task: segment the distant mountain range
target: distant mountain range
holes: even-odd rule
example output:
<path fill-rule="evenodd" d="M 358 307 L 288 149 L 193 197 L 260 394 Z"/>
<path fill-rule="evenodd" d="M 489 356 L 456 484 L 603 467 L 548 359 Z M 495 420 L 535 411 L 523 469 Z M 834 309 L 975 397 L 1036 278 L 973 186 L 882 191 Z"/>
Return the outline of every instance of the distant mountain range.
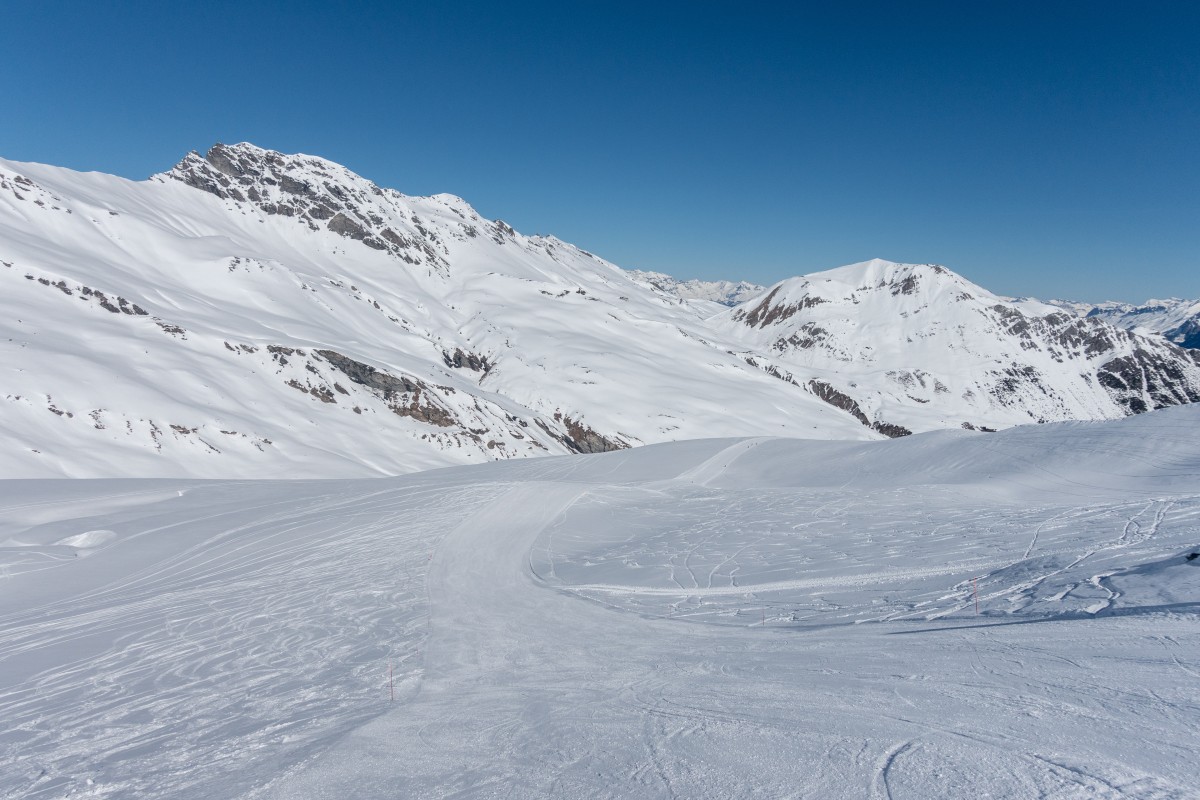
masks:
<path fill-rule="evenodd" d="M 1080 316 L 1097 318 L 1129 330 L 1140 329 L 1157 333 L 1182 347 L 1194 349 L 1200 348 L 1200 300 L 1188 300 L 1172 298 L 1164 300 L 1149 300 L 1140 305 L 1116 302 L 1107 302 L 1096 305 L 1051 299 L 1050 303 Z"/>
<path fill-rule="evenodd" d="M 731 307 L 757 296 L 765 290 L 764 286 L 744 281 L 735 282 L 726 280 L 709 281 L 696 279 L 679 280 L 663 273 L 635 270 L 631 270 L 627 272 L 633 280 L 685 300 L 695 300 L 708 302 L 723 306 Z"/>
<path fill-rule="evenodd" d="M 871 261 L 783 281 L 775 286 L 676 280 L 656 273 L 630 272 L 552 236 L 524 236 L 502 221 L 484 219 L 458 196 L 411 197 L 379 186 L 330 161 L 239 144 L 188 155 L 172 170 L 143 181 L 0 160 L 0 343 L 4 351 L 0 468 L 4 477 L 79 476 L 326 477 L 391 474 L 439 466 L 554 453 L 591 452 L 687 438 L 757 435 L 869 440 L 934 429 L 983 430 L 1050 420 L 1105 419 L 1200 400 L 1200 353 L 1114 318 L 994 295 L 940 266 Z"/>
<path fill-rule="evenodd" d="M 1163 300 L 1151 299 L 1140 305 L 1112 301 L 1096 304 L 1054 299 L 1044 302 L 1080 317 L 1096 317 L 1127 330 L 1139 329 L 1162 335 L 1179 346 L 1191 349 L 1200 349 L 1200 301 L 1172 298 Z M 636 280 L 686 301 L 701 301 L 698 305 L 702 308 L 704 302 L 731 307 L 762 294 L 767 287 L 745 281 L 711 280 L 680 280 L 662 273 L 632 270 L 628 273 Z M 1042 302 L 1032 298 L 1021 298 L 1022 302 Z"/>
<path fill-rule="evenodd" d="M 1055 299 L 1047 300 L 1047 304 L 1081 317 L 1098 317 L 1109 323 L 1128 330 L 1139 329 L 1159 334 L 1182 347 L 1200 350 L 1200 300 L 1170 298 L 1163 300 L 1151 299 L 1139 305 L 1113 301 L 1095 304 Z M 729 307 L 735 306 L 764 292 L 767 287 L 745 281 L 678 279 L 662 273 L 636 270 L 630 270 L 629 274 L 636 280 L 686 301 L 701 301 Z M 1020 298 L 1022 302 L 1042 302 L 1032 298 Z"/>

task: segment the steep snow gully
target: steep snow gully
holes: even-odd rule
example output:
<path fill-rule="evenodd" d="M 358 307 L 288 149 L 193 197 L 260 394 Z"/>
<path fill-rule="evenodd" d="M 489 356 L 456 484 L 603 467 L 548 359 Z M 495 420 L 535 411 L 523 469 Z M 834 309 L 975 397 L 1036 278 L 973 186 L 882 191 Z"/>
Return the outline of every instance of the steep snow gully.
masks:
<path fill-rule="evenodd" d="M 772 439 L 690 441 L 593 456 L 504 462 L 381 480 L 288 483 L 118 482 L 4 482 L 0 632 L 0 794 L 11 797 L 130 796 L 296 798 L 373 797 L 1195 797 L 1200 780 L 1198 565 L 1185 558 L 1200 542 L 1200 446 L 1193 437 L 1199 409 L 1186 407 L 1111 423 L 1049 425 L 990 434 L 950 431 L 873 444 Z"/>

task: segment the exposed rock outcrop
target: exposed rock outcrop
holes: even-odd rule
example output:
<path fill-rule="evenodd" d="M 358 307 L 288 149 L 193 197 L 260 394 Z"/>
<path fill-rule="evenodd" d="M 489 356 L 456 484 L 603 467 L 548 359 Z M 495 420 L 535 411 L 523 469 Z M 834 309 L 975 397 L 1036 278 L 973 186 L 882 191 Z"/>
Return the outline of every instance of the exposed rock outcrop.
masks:
<path fill-rule="evenodd" d="M 895 438 L 911 435 L 912 431 L 902 426 L 880 421 L 873 421 L 868 418 L 859 405 L 854 399 L 825 382 L 813 379 L 809 381 L 808 388 L 812 393 L 825 402 L 850 414 L 862 424 L 890 438 Z"/>
<path fill-rule="evenodd" d="M 353 382 L 376 390 L 393 413 L 440 427 L 448 427 L 458 422 L 451 412 L 437 403 L 427 385 L 416 379 L 403 376 L 395 376 L 332 350 L 315 350 L 315 355 L 319 356 L 344 373 Z"/>
<path fill-rule="evenodd" d="M 418 220 L 406 220 L 412 232 L 395 229 L 385 221 L 396 216 L 393 202 L 399 195 L 391 190 L 384 190 L 340 166 L 319 158 L 279 153 L 244 144 L 226 145 L 217 143 L 204 155 L 189 153 L 167 176 L 225 199 L 251 204 L 267 214 L 293 217 L 304 222 L 313 230 L 325 229 L 376 250 L 385 251 L 412 265 L 426 263 L 440 269 L 448 268 L 444 248 L 436 233 L 421 226 Z"/>

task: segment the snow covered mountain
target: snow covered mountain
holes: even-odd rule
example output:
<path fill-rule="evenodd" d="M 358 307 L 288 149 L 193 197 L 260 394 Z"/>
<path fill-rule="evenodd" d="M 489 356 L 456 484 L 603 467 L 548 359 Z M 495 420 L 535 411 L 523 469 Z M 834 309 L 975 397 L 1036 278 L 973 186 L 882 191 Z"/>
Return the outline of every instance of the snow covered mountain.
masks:
<path fill-rule="evenodd" d="M 192 153 L 171 171 L 142 182 L 30 164 L 0 163 L 0 267 L 5 383 L 0 423 L 5 437 L 3 474 L 29 476 L 179 475 L 304 477 L 383 474 L 501 458 L 604 450 L 675 438 L 773 432 L 859 438 L 871 435 L 850 418 L 766 375 L 699 335 L 695 313 L 631 280 L 617 267 L 552 237 L 523 236 L 501 221 L 484 220 L 459 197 L 404 197 L 319 158 L 283 155 L 249 145 L 215 146 L 205 158 Z"/>
<path fill-rule="evenodd" d="M 485 220 L 458 196 L 411 197 L 378 186 L 330 161 L 239 144 L 190 154 L 172 170 L 141 182 L 35 164 L 0 161 L 0 347 L 4 348 L 0 473 L 11 477 L 74 476 L 322 477 L 390 474 L 452 464 L 573 452 L 595 452 L 663 441 L 719 436 L 774 435 L 863 440 L 943 427 L 996 428 L 1030 421 L 1107 418 L 1200 399 L 1200 370 L 1195 356 L 1158 338 L 1072 317 L 1048 306 L 1004 301 L 941 268 L 871 262 L 784 282 L 733 309 L 693 299 L 552 237 L 522 235 L 501 221 Z"/>
<path fill-rule="evenodd" d="M 685 300 L 700 300 L 731 307 L 748 300 L 762 293 L 766 287 L 745 281 L 732 282 L 727 280 L 709 281 L 696 279 L 680 280 L 666 274 L 652 271 L 630 270 L 628 274 L 636 281 Z"/>
<path fill-rule="evenodd" d="M 1200 400 L 1200 358 L 1157 337 L 1117 328 L 1093 317 L 1079 318 L 1042 303 L 1002 299 L 941 266 L 897 264 L 879 259 L 781 282 L 762 298 L 731 310 L 713 325 L 743 342 L 745 357 L 783 380 L 802 385 L 859 418 L 861 422 L 889 435 L 946 427 L 987 428 L 1053 420 L 1106 418 Z"/>
<path fill-rule="evenodd" d="M 1107 302 L 1094 305 L 1053 299 L 1049 303 L 1080 316 L 1099 319 L 1127 330 L 1142 329 L 1158 333 L 1182 347 L 1200 350 L 1200 300 L 1172 298 L 1164 300 L 1151 299 L 1140 305 L 1116 302 Z"/>

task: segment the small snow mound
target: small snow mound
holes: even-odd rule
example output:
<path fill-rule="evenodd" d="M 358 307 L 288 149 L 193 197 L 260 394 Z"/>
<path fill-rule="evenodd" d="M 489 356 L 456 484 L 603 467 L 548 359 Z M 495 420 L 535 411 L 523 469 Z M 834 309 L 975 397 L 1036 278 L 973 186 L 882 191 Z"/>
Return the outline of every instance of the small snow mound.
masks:
<path fill-rule="evenodd" d="M 100 547 L 113 541 L 117 536 L 115 532 L 110 530 L 101 529 L 91 530 L 56 541 L 54 545 L 71 547 L 79 549 L 91 549 Z"/>

